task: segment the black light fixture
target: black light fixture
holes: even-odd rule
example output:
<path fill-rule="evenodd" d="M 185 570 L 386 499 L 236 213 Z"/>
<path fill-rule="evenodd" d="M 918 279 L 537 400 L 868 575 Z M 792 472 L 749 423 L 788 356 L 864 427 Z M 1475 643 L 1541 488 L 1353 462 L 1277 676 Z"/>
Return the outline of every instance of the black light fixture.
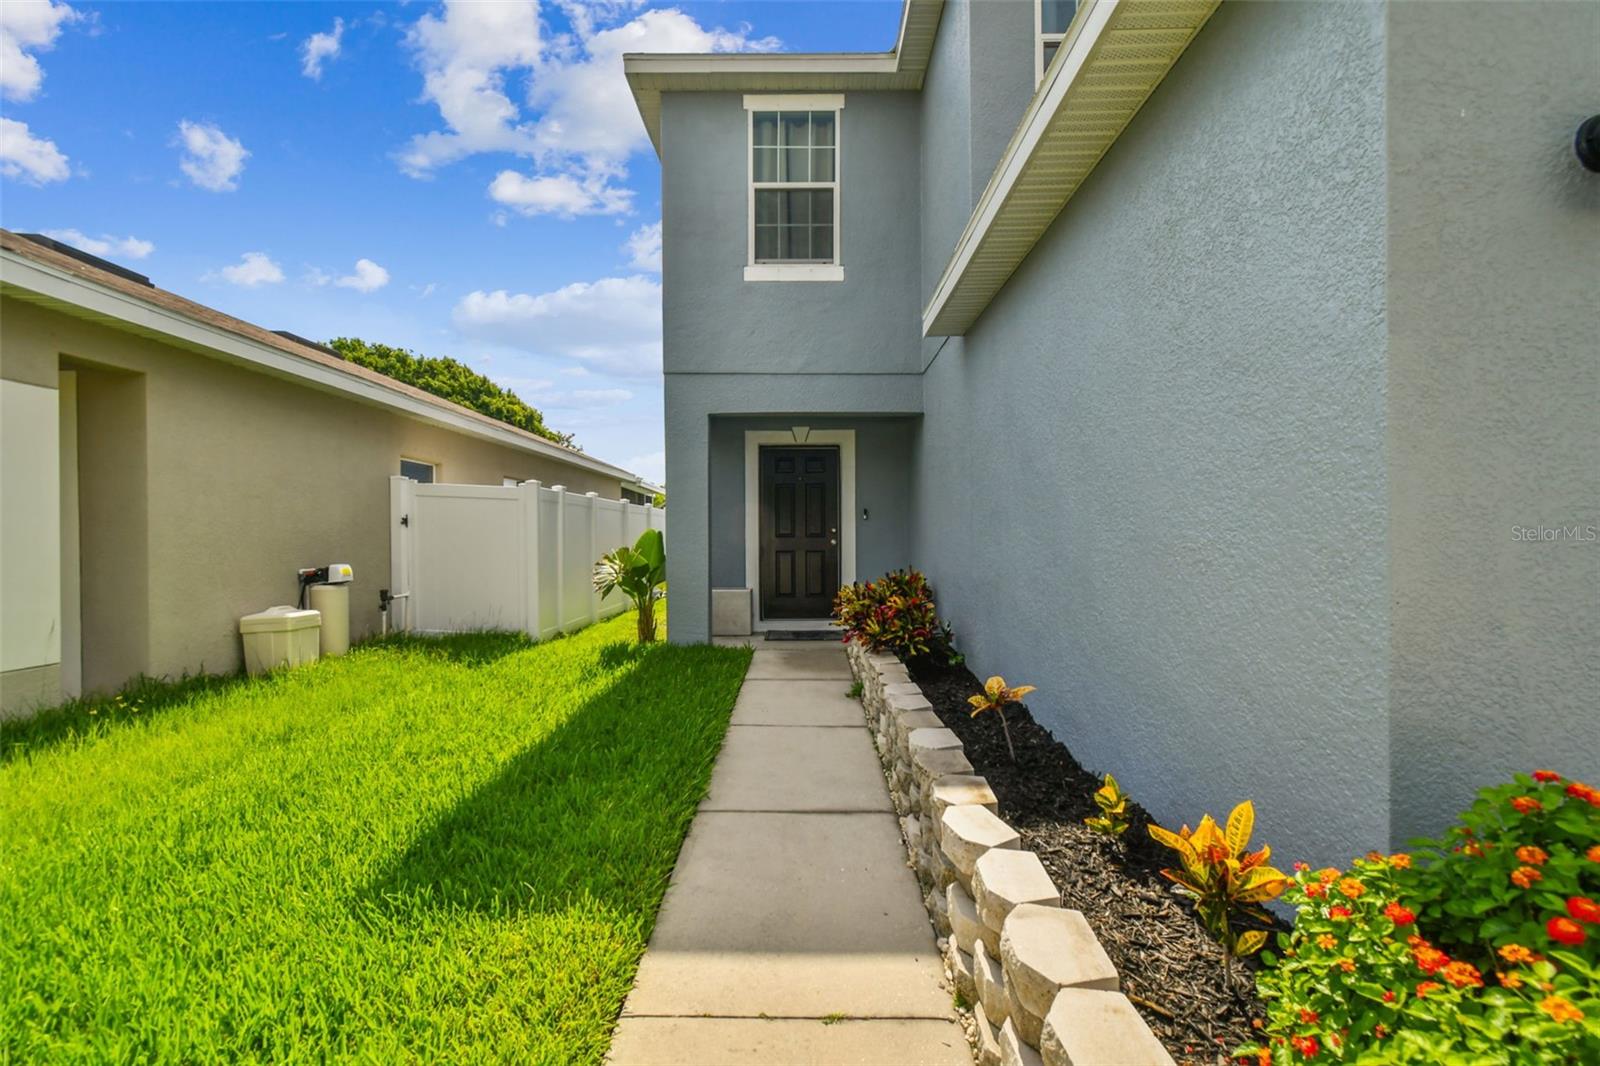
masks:
<path fill-rule="evenodd" d="M 1590 172 L 1600 172 L 1600 115 L 1593 115 L 1578 127 L 1574 143 L 1574 150 L 1581 164 Z"/>

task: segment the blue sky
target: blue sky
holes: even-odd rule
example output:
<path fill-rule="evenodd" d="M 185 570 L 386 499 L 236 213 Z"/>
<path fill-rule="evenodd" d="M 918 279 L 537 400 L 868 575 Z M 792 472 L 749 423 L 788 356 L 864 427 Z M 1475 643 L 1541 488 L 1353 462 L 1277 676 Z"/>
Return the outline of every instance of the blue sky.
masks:
<path fill-rule="evenodd" d="M 16 231 L 46 231 L 148 274 L 156 284 L 257 323 L 319 339 L 348 334 L 462 359 L 519 393 L 591 453 L 658 479 L 662 474 L 658 232 L 660 175 L 621 75 L 621 51 L 886 50 L 894 43 L 900 0 L 653 4 L 621 0 L 471 4 L 58 3 L 6 1 L 0 5 L 0 225 Z"/>

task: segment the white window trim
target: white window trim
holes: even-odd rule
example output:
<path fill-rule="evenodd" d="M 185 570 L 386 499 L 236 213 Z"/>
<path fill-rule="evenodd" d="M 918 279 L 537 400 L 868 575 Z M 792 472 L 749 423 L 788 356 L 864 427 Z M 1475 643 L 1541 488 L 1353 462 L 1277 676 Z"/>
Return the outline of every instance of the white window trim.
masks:
<path fill-rule="evenodd" d="M 439 484 L 439 466 L 437 462 L 418 458 L 407 455 L 400 455 L 400 463 L 410 463 L 428 467 L 432 473 L 433 479 L 429 484 Z M 399 476 L 408 476 L 401 472 Z"/>
<path fill-rule="evenodd" d="M 1073 18 L 1062 33 L 1044 33 L 1042 27 L 1042 0 L 1034 0 L 1034 19 L 1035 37 L 1033 53 L 1035 68 L 1035 83 L 1036 87 L 1043 79 L 1046 68 L 1043 58 L 1044 46 L 1053 43 L 1058 45 L 1058 56 L 1062 50 L 1060 47 L 1072 33 L 1073 25 L 1082 15 L 1087 4 L 1084 0 L 1079 0 Z"/>
<path fill-rule="evenodd" d="M 844 94 L 745 94 L 742 99 L 746 117 L 747 261 L 743 275 L 746 282 L 796 281 L 801 282 L 842 282 L 844 278 L 841 242 L 842 190 L 842 122 L 840 115 L 845 105 Z M 829 182 L 785 183 L 796 188 L 831 188 L 834 192 L 833 234 L 833 263 L 757 263 L 754 252 L 755 218 L 755 185 L 753 171 L 753 112 L 766 110 L 815 111 L 835 111 L 834 181 Z"/>
<path fill-rule="evenodd" d="M 802 434 L 793 430 L 745 431 L 745 540 L 746 582 L 752 593 L 752 630 L 827 628 L 830 624 L 827 619 L 777 619 L 769 623 L 761 617 L 760 596 L 759 493 L 759 453 L 762 445 L 797 446 L 837 446 L 840 454 L 840 582 L 842 586 L 856 582 L 856 485 L 855 430 L 809 429 Z"/>

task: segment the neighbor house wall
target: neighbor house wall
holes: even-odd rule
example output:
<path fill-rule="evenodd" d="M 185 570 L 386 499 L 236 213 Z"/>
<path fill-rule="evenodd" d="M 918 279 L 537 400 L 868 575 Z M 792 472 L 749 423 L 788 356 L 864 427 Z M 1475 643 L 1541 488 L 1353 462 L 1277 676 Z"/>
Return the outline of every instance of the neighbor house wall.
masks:
<path fill-rule="evenodd" d="M 1600 4 L 1409 3 L 1388 9 L 1389 429 L 1393 616 L 1391 696 L 1395 747 L 1392 788 L 1396 836 L 1433 832 L 1482 785 L 1540 766 L 1600 779 L 1600 542 L 1600 352 L 1595 335 L 1595 296 L 1600 290 L 1600 176 L 1581 169 L 1571 146 L 1575 127 L 1600 108 Z M 1518 529 L 1574 530 L 1547 541 Z"/>
<path fill-rule="evenodd" d="M 503 476 L 564 484 L 571 490 L 620 499 L 620 483 L 565 464 L 444 429 L 392 412 L 7 297 L 0 301 L 0 347 L 5 375 L 37 375 L 63 368 L 79 371 L 84 680 L 87 690 L 112 688 L 138 672 L 163 675 L 236 669 L 241 661 L 238 616 L 296 598 L 295 569 L 338 561 L 354 566 L 350 623 L 355 637 L 378 627 L 377 591 L 389 576 L 389 487 L 401 455 L 438 463 L 438 480 L 499 485 Z"/>
<path fill-rule="evenodd" d="M 966 338 L 943 342 L 925 377 L 924 417 L 917 445 L 913 560 L 926 568 L 972 670 L 1038 686 L 1029 708 L 1089 768 L 1112 772 L 1160 820 L 1173 826 L 1254 798 L 1262 839 L 1293 845 L 1288 857 L 1342 861 L 1390 837 L 1383 270 L 1384 256 L 1383 11 L 1375 5 L 1223 5 Z"/>

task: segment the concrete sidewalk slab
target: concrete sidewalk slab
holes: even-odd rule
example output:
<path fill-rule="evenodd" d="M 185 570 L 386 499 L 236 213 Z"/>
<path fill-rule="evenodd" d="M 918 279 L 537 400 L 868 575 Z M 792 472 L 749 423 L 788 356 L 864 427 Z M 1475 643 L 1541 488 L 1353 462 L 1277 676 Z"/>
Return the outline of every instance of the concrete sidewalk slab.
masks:
<path fill-rule="evenodd" d="M 613 1038 L 611 1061 L 621 1066 L 748 1066 L 753 1063 L 793 1064 L 797 1066 L 972 1066 L 964 1034 L 949 1022 L 918 1019 L 848 1019 L 829 1022 L 810 1019 L 665 1018 L 623 1018 Z"/>
<path fill-rule="evenodd" d="M 695 818 L 623 1015 L 826 1018 L 826 1016 L 953 1019 L 951 994 L 941 986 L 942 967 L 893 814 L 786 814 L 703 811 Z"/>
<path fill-rule="evenodd" d="M 756 680 L 746 679 L 732 713 L 731 725 L 857 727 L 864 725 L 864 714 L 860 702 L 848 696 L 849 682 L 837 680 Z"/>
<path fill-rule="evenodd" d="M 746 680 L 770 680 L 835 679 L 843 682 L 847 688 L 853 680 L 848 661 L 840 645 L 830 643 L 777 648 L 769 645 L 756 645 Z"/>
<path fill-rule="evenodd" d="M 882 783 L 880 766 L 865 728 L 731 726 L 728 731 L 701 811 L 893 812 L 893 805 Z"/>

